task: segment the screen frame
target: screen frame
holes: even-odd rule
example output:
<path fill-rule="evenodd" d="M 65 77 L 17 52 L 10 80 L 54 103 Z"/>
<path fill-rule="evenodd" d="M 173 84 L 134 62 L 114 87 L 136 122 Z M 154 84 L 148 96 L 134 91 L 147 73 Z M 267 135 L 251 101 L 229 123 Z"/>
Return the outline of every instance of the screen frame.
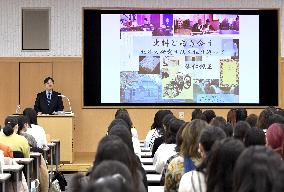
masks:
<path fill-rule="evenodd" d="M 140 108 L 163 108 L 167 107 L 176 108 L 191 108 L 196 106 L 199 107 L 205 106 L 223 108 L 236 106 L 237 107 L 243 106 L 255 108 L 260 108 L 266 106 L 278 106 L 280 97 L 279 84 L 280 41 L 279 43 L 280 36 L 279 27 L 280 29 L 279 9 L 211 9 L 152 9 L 140 8 L 142 9 L 132 8 L 83 8 L 83 15 L 82 19 L 83 27 L 82 41 L 83 47 L 82 51 L 83 59 L 82 66 L 83 64 L 83 89 L 82 93 L 83 95 L 82 100 L 83 108 L 108 108 L 117 107 Z M 101 84 L 100 79 L 101 64 L 95 66 L 94 62 L 100 63 L 101 59 L 100 56 L 101 52 L 100 49 L 101 43 L 99 37 L 99 46 L 94 44 L 90 47 L 90 42 L 95 42 L 95 34 L 91 37 L 89 32 L 96 32 L 96 34 L 100 36 L 100 26 L 99 29 L 94 26 L 100 25 L 100 19 L 95 22 L 96 25 L 89 25 L 95 21 L 91 20 L 97 13 L 102 14 L 111 13 L 115 14 L 124 13 L 165 13 L 172 12 L 170 13 L 191 12 L 189 14 L 239 14 L 246 15 L 258 13 L 261 18 L 261 14 L 272 14 L 276 19 L 273 24 L 277 24 L 277 29 L 275 28 L 273 32 L 278 33 L 273 37 L 278 40 L 273 45 L 275 49 L 273 54 L 275 58 L 274 58 L 277 65 L 270 65 L 270 72 L 272 71 L 273 75 L 268 75 L 268 80 L 265 80 L 261 77 L 267 77 L 266 73 L 269 67 L 261 65 L 261 62 L 267 62 L 260 60 L 259 68 L 259 85 L 266 85 L 259 87 L 259 103 L 106 103 L 96 102 L 96 97 L 100 99 L 101 93 Z M 260 39 L 259 43 L 260 45 L 259 53 L 260 59 L 264 51 L 261 47 L 268 44 L 266 39 Z M 262 30 L 266 26 L 266 22 L 264 26 L 260 21 L 259 26 L 260 31 L 259 36 L 261 37 Z M 90 73 L 90 71 L 100 71 L 95 73 Z M 99 89 L 95 91 L 95 87 L 99 87 Z M 278 98 L 273 100 L 272 98 Z M 272 82 L 275 83 L 268 84 Z M 268 93 L 270 94 L 263 94 Z"/>

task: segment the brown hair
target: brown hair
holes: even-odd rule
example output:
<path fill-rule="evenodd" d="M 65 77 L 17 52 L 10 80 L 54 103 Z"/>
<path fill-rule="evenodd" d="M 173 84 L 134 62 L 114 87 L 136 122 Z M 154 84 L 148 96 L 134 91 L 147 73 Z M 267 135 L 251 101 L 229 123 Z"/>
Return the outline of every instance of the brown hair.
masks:
<path fill-rule="evenodd" d="M 182 142 L 181 149 L 180 153 L 184 156 L 189 156 L 195 158 L 201 158 L 201 157 L 198 151 L 199 142 L 199 138 L 203 129 L 208 127 L 208 124 L 204 120 L 196 119 L 190 123 L 186 125 L 182 133 Z"/>

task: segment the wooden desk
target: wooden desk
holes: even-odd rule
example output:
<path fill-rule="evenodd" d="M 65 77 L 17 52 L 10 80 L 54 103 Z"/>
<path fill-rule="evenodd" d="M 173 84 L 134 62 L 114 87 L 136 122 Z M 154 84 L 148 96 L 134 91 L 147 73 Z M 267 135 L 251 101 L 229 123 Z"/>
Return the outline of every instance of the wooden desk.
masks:
<path fill-rule="evenodd" d="M 141 163 L 145 165 L 153 165 L 153 159 L 151 158 L 141 158 Z"/>
<path fill-rule="evenodd" d="M 1 188 L 2 192 L 5 192 L 6 190 L 6 182 L 11 176 L 11 174 L 7 173 L 3 173 L 5 174 L 0 174 L 0 178 Z"/>
<path fill-rule="evenodd" d="M 150 183 L 160 183 L 160 182 L 162 175 L 160 174 L 148 174 L 146 175 L 147 179 L 147 182 Z"/>
<path fill-rule="evenodd" d="M 142 166 L 146 172 L 147 173 L 157 173 L 155 169 L 155 166 L 153 165 L 142 165 Z"/>
<path fill-rule="evenodd" d="M 63 163 L 64 162 L 72 163 L 74 159 L 73 146 L 73 135 L 75 127 L 75 120 L 74 115 L 39 115 L 38 118 L 38 124 L 43 127 L 46 133 L 50 135 L 51 139 L 52 140 L 56 139 L 60 140 L 60 148 L 61 146 L 60 155 L 60 159 Z"/>
<path fill-rule="evenodd" d="M 15 181 L 17 186 L 16 191 L 19 191 L 18 186 L 18 184 L 22 177 L 21 174 L 21 172 L 24 166 L 22 165 L 4 165 L 3 168 L 4 173 L 11 173 L 11 175 L 15 174 Z"/>
<path fill-rule="evenodd" d="M 34 159 L 32 158 L 14 158 L 14 159 L 18 164 L 23 165 L 24 165 L 24 166 L 26 170 L 26 177 L 29 191 L 30 189 L 31 191 L 31 175 L 32 163 Z"/>

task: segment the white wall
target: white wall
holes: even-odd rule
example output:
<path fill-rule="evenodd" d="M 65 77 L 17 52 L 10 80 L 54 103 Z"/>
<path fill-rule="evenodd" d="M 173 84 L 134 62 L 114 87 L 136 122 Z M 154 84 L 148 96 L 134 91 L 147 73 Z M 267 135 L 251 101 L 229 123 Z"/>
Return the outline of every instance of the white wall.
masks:
<path fill-rule="evenodd" d="M 283 19 L 284 15 L 282 10 L 284 7 L 284 0 L 217 0 L 213 1 L 203 0 L 123 0 L 125 1 L 119 0 L 0 0 L 0 56 L 12 57 L 15 56 L 82 56 L 82 7 L 112 7 L 121 8 L 126 7 L 149 8 L 180 8 L 184 9 L 197 8 L 260 8 L 280 8 L 281 14 L 280 30 L 281 32 L 281 42 L 284 42 L 284 37 L 283 33 L 284 29 Z M 51 50 L 49 51 L 25 52 L 21 51 L 21 9 L 30 7 L 51 7 Z M 282 44 L 281 55 L 284 56 L 284 47 Z"/>

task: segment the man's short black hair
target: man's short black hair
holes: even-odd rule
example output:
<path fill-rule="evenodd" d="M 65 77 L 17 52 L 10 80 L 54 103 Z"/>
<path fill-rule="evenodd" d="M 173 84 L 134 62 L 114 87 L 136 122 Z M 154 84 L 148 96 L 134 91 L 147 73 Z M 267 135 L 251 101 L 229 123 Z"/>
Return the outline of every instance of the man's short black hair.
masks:
<path fill-rule="evenodd" d="M 54 79 L 52 77 L 48 77 L 44 79 L 44 84 L 46 84 L 50 79 L 54 84 Z"/>

